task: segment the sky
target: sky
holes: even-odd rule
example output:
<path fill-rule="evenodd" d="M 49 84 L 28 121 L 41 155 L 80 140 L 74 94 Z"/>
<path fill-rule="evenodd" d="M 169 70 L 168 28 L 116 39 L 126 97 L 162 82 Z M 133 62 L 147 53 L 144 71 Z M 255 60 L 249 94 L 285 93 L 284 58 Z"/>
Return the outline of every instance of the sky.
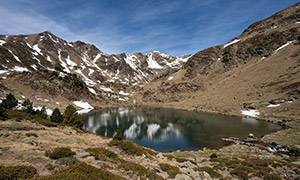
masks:
<path fill-rule="evenodd" d="M 136 52 L 148 53 L 156 50 L 170 55 L 179 56 L 186 54 L 193 54 L 209 47 L 226 43 L 238 36 L 250 25 L 255 22 L 268 17 L 279 11 L 299 2 L 299 0 L 0 0 L 0 34 L 11 35 L 39 33 L 45 31 L 49 31 L 61 38 L 70 42 L 74 42 L 78 40 L 95 45 L 103 52 L 110 54 L 118 54 L 124 52 L 128 54 L 132 54 Z"/>

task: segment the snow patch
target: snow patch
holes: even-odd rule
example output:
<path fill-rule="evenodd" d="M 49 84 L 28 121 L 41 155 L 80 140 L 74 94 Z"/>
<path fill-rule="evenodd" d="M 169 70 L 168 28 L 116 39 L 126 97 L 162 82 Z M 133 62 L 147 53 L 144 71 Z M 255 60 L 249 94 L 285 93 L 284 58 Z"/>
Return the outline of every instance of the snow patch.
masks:
<path fill-rule="evenodd" d="M 37 66 L 34 64 L 30 66 L 35 70 L 37 70 Z"/>
<path fill-rule="evenodd" d="M 80 114 L 84 114 L 89 112 L 94 109 L 80 109 L 82 110 L 78 110 L 77 113 Z"/>
<path fill-rule="evenodd" d="M 127 96 L 129 95 L 129 93 L 125 93 L 124 91 L 120 91 L 119 94 Z"/>
<path fill-rule="evenodd" d="M 118 98 L 119 101 L 127 101 L 123 98 Z"/>
<path fill-rule="evenodd" d="M 300 24 L 300 21 L 299 21 L 297 22 L 296 23 L 296 24 Z"/>
<path fill-rule="evenodd" d="M 38 46 L 38 44 L 37 44 L 33 46 L 33 50 L 34 50 L 40 54 L 42 54 L 41 50 Z"/>
<path fill-rule="evenodd" d="M 99 88 L 102 90 L 108 92 L 112 92 L 114 91 L 109 88 L 101 87 L 103 88 Z"/>
<path fill-rule="evenodd" d="M 94 70 L 90 68 L 89 67 L 89 71 L 88 76 L 91 76 L 94 72 Z"/>
<path fill-rule="evenodd" d="M 151 53 L 150 55 L 147 59 L 148 67 L 152 69 L 162 69 L 164 68 L 160 65 L 154 60 L 153 61 L 153 57 Z"/>
<path fill-rule="evenodd" d="M 52 110 L 47 108 L 48 107 L 44 107 L 46 108 L 46 114 L 49 116 L 51 116 L 53 112 Z M 34 109 L 32 110 L 36 110 L 34 111 L 39 110 L 39 111 L 43 108 L 41 106 L 37 106 L 32 108 Z"/>
<path fill-rule="evenodd" d="M 86 109 L 93 109 L 93 108 L 89 103 L 81 101 L 75 101 L 73 102 L 76 106 Z"/>
<path fill-rule="evenodd" d="M 68 65 L 74 67 L 72 66 L 77 66 L 77 64 L 73 61 L 71 60 L 69 54 L 68 57 L 67 56 L 66 61 Z"/>
<path fill-rule="evenodd" d="M 0 40 L 0 44 L 1 46 L 7 42 L 3 40 Z"/>
<path fill-rule="evenodd" d="M 277 107 L 281 105 L 279 104 L 271 104 L 266 107 Z"/>
<path fill-rule="evenodd" d="M 0 74 L 4 74 L 10 72 L 7 70 L 0 70 Z"/>
<path fill-rule="evenodd" d="M 82 70 L 78 69 L 74 72 L 76 72 L 81 75 L 84 79 L 83 79 L 85 83 L 89 86 L 94 86 L 96 83 L 90 79 L 85 76 L 81 71 Z"/>
<path fill-rule="evenodd" d="M 88 86 L 88 90 L 92 93 L 96 95 L 98 95 L 98 93 L 96 93 L 96 92 L 93 88 L 89 87 Z"/>
<path fill-rule="evenodd" d="M 242 110 L 241 113 L 246 116 L 257 117 L 261 114 L 256 110 Z"/>
<path fill-rule="evenodd" d="M 27 68 L 18 66 L 16 66 L 11 70 L 13 71 L 22 72 L 27 71 L 28 73 L 29 70 Z"/>
<path fill-rule="evenodd" d="M 124 59 L 127 64 L 133 69 L 136 70 L 137 68 L 137 67 L 133 62 L 137 61 L 136 60 L 136 56 L 134 55 L 130 56 L 128 55 L 127 54 L 125 59 Z M 116 59 L 115 56 L 114 59 Z"/>
<path fill-rule="evenodd" d="M 239 39 L 236 39 L 224 45 L 223 48 L 225 48 L 240 41 Z"/>
<path fill-rule="evenodd" d="M 275 52 L 276 53 L 281 49 L 282 49 L 286 47 L 292 43 L 294 41 L 288 41 L 287 43 L 278 48 Z"/>
<path fill-rule="evenodd" d="M 14 57 L 17 61 L 21 63 L 21 61 L 16 55 L 15 56 L 11 50 L 8 50 Z"/>
<path fill-rule="evenodd" d="M 98 53 L 96 57 L 94 58 L 93 62 L 96 63 L 96 62 L 101 56 L 102 55 Z"/>
<path fill-rule="evenodd" d="M 49 57 L 51 56 L 47 56 L 46 60 L 50 62 L 52 62 L 51 58 Z"/>
<path fill-rule="evenodd" d="M 171 76 L 167 79 L 170 80 L 171 80 L 175 77 Z"/>

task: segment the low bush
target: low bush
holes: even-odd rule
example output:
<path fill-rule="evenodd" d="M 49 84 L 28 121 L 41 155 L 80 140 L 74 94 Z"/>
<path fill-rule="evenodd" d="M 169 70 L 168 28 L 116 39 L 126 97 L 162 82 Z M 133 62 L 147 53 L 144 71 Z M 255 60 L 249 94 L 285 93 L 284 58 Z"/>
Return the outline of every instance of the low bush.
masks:
<path fill-rule="evenodd" d="M 85 150 L 90 153 L 93 157 L 94 155 L 96 160 L 109 161 L 119 161 L 118 155 L 113 152 L 103 148 L 89 148 Z"/>
<path fill-rule="evenodd" d="M 61 179 L 68 180 L 82 179 L 87 180 L 94 180 L 98 179 L 105 180 L 124 180 L 126 179 L 122 177 L 114 174 L 105 170 L 99 169 L 92 166 L 88 165 L 84 163 L 80 163 L 78 164 L 72 165 L 65 169 L 56 173 L 56 174 L 49 176 L 41 176 L 35 179 L 40 180 L 57 180 Z"/>
<path fill-rule="evenodd" d="M 264 176 L 264 180 L 282 180 L 281 176 L 274 174 L 268 174 Z"/>
<path fill-rule="evenodd" d="M 166 172 L 168 173 L 166 174 L 168 174 L 170 178 L 176 178 L 174 177 L 178 174 L 181 174 L 181 172 L 178 167 L 172 166 L 168 164 L 164 163 L 160 163 L 159 165 L 162 170 Z"/>
<path fill-rule="evenodd" d="M 60 148 L 56 148 L 51 151 L 49 150 L 48 149 L 45 153 L 46 156 L 52 159 L 59 159 L 65 157 L 73 157 L 74 154 L 75 156 L 75 152 L 74 152 L 70 149 L 69 148 L 59 147 Z"/>
<path fill-rule="evenodd" d="M 212 153 L 210 157 L 211 158 L 217 158 L 218 157 L 216 153 Z"/>
<path fill-rule="evenodd" d="M 198 167 L 193 170 L 201 171 L 204 171 L 208 173 L 212 178 L 218 178 L 223 177 L 223 176 L 211 168 L 209 167 Z"/>
<path fill-rule="evenodd" d="M 183 158 L 176 157 L 172 155 L 164 155 L 170 160 L 174 159 L 172 158 L 176 159 L 177 162 L 181 163 L 187 161 L 191 162 L 192 164 L 197 165 L 197 163 L 195 161 Z"/>
<path fill-rule="evenodd" d="M 117 128 L 116 133 L 113 138 L 113 140 L 122 140 L 123 138 L 123 137 L 120 130 L 118 129 Z"/>
<path fill-rule="evenodd" d="M 37 170 L 34 167 L 30 166 L 16 166 L 12 167 L 0 167 L 0 179 L 3 180 L 5 179 L 10 180 L 25 179 L 32 178 L 37 174 Z"/>
<path fill-rule="evenodd" d="M 138 164 L 130 162 L 123 162 L 122 164 L 117 167 L 125 170 L 126 171 L 131 171 L 135 174 L 142 177 L 140 178 L 143 179 L 149 178 L 151 180 L 163 180 L 163 178 L 155 173 Z"/>
<path fill-rule="evenodd" d="M 111 146 L 115 146 L 121 149 L 127 153 L 133 155 L 142 156 L 142 154 L 146 154 L 147 153 L 142 146 L 138 145 L 131 141 L 123 140 L 111 140 L 108 145 Z"/>

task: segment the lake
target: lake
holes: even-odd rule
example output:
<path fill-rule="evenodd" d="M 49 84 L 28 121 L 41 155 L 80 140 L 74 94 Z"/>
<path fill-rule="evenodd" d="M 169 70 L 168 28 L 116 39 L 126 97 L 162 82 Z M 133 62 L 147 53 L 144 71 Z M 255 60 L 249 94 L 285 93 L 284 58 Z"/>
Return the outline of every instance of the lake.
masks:
<path fill-rule="evenodd" d="M 133 141 L 139 144 L 156 150 L 162 152 L 166 152 L 170 150 L 197 150 L 205 147 L 210 148 L 216 148 L 229 144 L 221 140 L 222 137 L 231 137 L 246 138 L 250 132 L 251 133 L 258 137 L 271 132 L 281 129 L 279 125 L 274 124 L 249 118 L 245 118 L 229 116 L 217 114 L 162 108 L 132 107 L 128 108 L 114 108 L 104 109 L 97 112 L 90 113 L 82 116 L 84 123 L 83 128 L 91 132 L 93 132 L 106 137 L 113 137 L 116 129 L 120 129 L 124 139 Z"/>

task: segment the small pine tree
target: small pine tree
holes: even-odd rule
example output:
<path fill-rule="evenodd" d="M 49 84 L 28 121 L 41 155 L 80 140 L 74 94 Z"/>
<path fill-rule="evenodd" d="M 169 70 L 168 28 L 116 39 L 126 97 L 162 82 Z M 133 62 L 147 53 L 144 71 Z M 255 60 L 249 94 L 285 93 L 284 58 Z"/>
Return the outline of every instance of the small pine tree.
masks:
<path fill-rule="evenodd" d="M 71 105 L 67 106 L 67 107 L 64 112 L 63 119 L 64 117 L 63 122 L 64 124 L 76 127 L 77 128 L 81 129 L 83 125 L 83 121 L 80 117 L 76 112 L 76 110 L 74 106 Z"/>
<path fill-rule="evenodd" d="M 122 140 L 123 138 L 123 137 L 120 130 L 118 129 L 117 128 L 116 133 L 113 138 L 113 140 Z"/>
<path fill-rule="evenodd" d="M 58 108 L 55 108 L 51 116 L 50 115 L 50 120 L 53 122 L 58 123 L 62 123 L 63 121 L 63 117 Z"/>
<path fill-rule="evenodd" d="M 43 106 L 41 110 L 40 110 L 38 114 L 39 114 L 39 116 L 45 119 L 47 118 L 47 114 L 45 106 Z"/>
<path fill-rule="evenodd" d="M 28 99 L 26 99 L 22 104 L 22 106 L 25 108 L 23 110 L 24 112 L 32 114 L 34 110 L 33 109 L 33 103 Z"/>
<path fill-rule="evenodd" d="M 18 103 L 18 102 L 16 98 L 10 93 L 11 94 L 8 94 L 1 104 L 3 105 L 1 106 L 7 109 L 11 109 L 19 104 Z"/>
<path fill-rule="evenodd" d="M 64 118 L 64 122 L 65 120 L 65 118 L 67 122 L 76 111 L 76 109 L 73 105 L 69 105 L 69 107 L 68 105 L 64 112 L 63 116 Z"/>
<path fill-rule="evenodd" d="M 5 112 L 5 108 L 1 106 L 3 105 L 0 104 L 0 120 L 4 120 L 8 117 L 7 116 Z"/>

